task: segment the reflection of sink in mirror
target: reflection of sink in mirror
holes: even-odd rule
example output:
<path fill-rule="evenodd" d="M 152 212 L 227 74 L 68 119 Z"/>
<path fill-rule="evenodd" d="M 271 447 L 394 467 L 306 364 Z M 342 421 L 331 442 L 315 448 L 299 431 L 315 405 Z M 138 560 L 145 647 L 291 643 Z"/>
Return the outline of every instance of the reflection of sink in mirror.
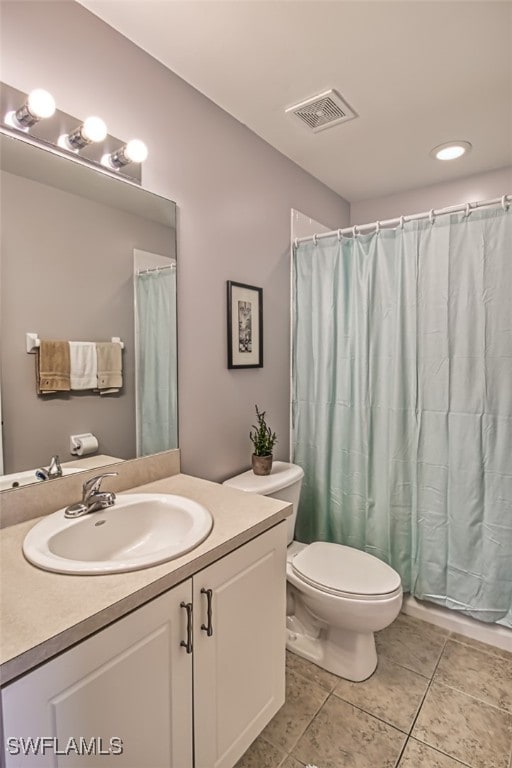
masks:
<path fill-rule="evenodd" d="M 36 469 L 0 476 L 0 490 L 6 490 L 11 488 L 15 488 L 34 483 L 46 481 L 36 476 Z M 79 468 L 62 468 L 62 472 L 63 476 L 72 474 L 83 471 Z"/>
<path fill-rule="evenodd" d="M 26 558 L 35 565 L 43 569 L 61 573 L 82 574 L 101 574 L 141 569 L 167 561 L 186 553 L 200 544 L 210 533 L 213 523 L 211 514 L 203 505 L 184 497 L 168 494 L 122 494 L 117 497 L 114 506 L 73 519 L 66 518 L 62 509 L 44 518 L 29 531 L 23 543 L 23 551 Z"/>

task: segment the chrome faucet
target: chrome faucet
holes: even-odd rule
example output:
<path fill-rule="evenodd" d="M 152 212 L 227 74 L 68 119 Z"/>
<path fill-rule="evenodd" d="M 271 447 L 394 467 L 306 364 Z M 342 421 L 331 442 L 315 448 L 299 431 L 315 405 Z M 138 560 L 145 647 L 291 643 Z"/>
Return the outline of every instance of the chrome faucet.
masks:
<path fill-rule="evenodd" d="M 53 455 L 51 460 L 47 471 L 45 468 L 40 468 L 35 472 L 37 479 L 42 480 L 48 480 L 54 478 L 63 476 L 62 466 L 61 468 L 60 460 L 58 455 Z"/>
<path fill-rule="evenodd" d="M 116 494 L 113 492 L 100 491 L 102 480 L 107 477 L 114 477 L 118 475 L 116 471 L 99 475 L 91 478 L 83 483 L 82 494 L 82 500 L 65 508 L 64 516 L 67 518 L 76 518 L 114 505 Z"/>

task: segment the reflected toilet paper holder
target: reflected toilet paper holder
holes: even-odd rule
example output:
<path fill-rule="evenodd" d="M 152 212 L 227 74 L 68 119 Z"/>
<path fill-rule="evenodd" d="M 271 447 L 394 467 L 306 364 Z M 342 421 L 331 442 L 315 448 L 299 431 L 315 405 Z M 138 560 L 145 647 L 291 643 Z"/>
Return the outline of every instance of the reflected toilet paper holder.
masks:
<path fill-rule="evenodd" d="M 91 433 L 83 433 L 85 434 L 71 435 L 70 438 L 70 452 L 72 455 L 81 456 L 92 454 L 98 450 L 98 439 Z"/>

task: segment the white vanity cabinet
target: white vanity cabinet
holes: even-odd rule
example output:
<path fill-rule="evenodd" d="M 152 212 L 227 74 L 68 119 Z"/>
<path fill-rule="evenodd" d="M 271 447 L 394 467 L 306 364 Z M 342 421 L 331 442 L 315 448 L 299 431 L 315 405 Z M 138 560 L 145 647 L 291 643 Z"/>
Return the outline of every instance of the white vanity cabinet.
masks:
<path fill-rule="evenodd" d="M 180 604 L 191 601 L 192 585 L 188 580 L 5 687 L 2 696 L 6 768 L 32 766 L 68 768 L 84 765 L 126 768 L 153 768 L 192 766 L 192 693 L 190 683 L 192 668 L 191 658 L 180 644 L 186 633 L 186 615 Z M 90 756 L 80 757 L 68 741 L 72 736 L 77 743 L 79 751 L 84 751 L 79 741 L 82 736 L 91 750 Z M 26 755 L 22 755 L 21 738 L 26 746 L 29 737 L 34 741 L 41 736 L 37 749 L 28 749 Z M 122 740 L 122 754 L 117 754 L 116 741 L 111 755 L 100 754 L 110 749 L 111 738 Z"/>
<path fill-rule="evenodd" d="M 285 701 L 286 537 L 286 521 L 195 575 L 193 581 L 194 605 L 194 699 L 195 768 L 231 768 Z M 211 604 L 211 621 L 208 621 L 208 600 Z"/>
<path fill-rule="evenodd" d="M 165 593 L 6 686 L 2 692 L 6 768 L 32 766 L 130 768 L 231 768 L 284 702 L 286 522 L 280 523 Z M 27 747 L 29 737 L 39 748 Z M 76 756 L 87 747 L 90 755 Z"/>

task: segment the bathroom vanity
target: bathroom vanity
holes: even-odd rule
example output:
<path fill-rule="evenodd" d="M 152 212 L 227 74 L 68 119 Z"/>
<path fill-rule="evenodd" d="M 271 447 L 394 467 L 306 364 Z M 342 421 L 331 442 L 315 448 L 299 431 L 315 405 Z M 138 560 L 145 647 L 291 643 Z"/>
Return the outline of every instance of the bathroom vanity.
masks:
<path fill-rule="evenodd" d="M 139 571 L 101 576 L 71 576 L 41 571 L 23 560 L 21 544 L 34 519 L 8 528 L 1 533 L 4 550 L 3 574 L 2 696 L 5 766 L 74 766 L 79 764 L 141 768 L 231 768 L 284 702 L 286 520 L 292 509 L 287 505 L 179 474 L 142 487 L 145 492 L 182 494 L 207 506 L 215 519 L 211 535 L 192 552 L 172 561 Z M 28 738 L 46 737 L 46 756 L 40 741 L 38 754 L 20 755 L 22 741 Z M 76 745 L 90 750 L 90 756 L 77 758 Z"/>

